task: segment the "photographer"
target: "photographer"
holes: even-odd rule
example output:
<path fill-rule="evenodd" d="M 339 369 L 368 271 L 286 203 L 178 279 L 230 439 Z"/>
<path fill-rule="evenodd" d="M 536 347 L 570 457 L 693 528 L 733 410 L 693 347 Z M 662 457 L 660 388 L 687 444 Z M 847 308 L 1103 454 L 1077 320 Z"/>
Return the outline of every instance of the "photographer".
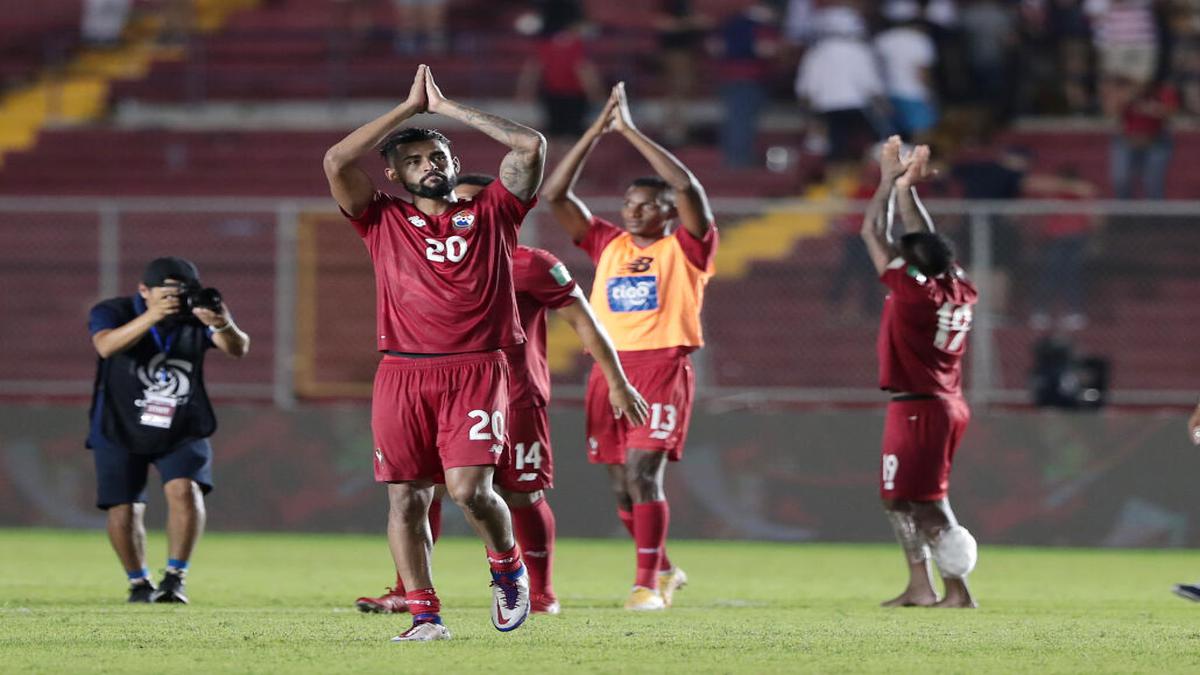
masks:
<path fill-rule="evenodd" d="M 90 414 L 90 427 L 86 445 L 94 452 L 98 484 L 98 507 L 106 510 L 109 539 L 130 580 L 129 602 L 189 602 L 183 590 L 189 556 L 202 531 L 205 518 L 203 496 L 211 490 L 212 449 L 207 438 L 216 430 L 216 420 L 203 383 L 204 354 L 210 346 L 238 359 L 249 350 L 249 337 L 235 325 L 217 290 L 201 286 L 195 265 L 179 257 L 158 258 L 147 265 L 136 295 L 103 300 L 89 311 L 89 329 L 99 358 Z M 167 503 L 168 562 L 162 582 L 155 588 L 145 563 L 145 489 L 150 463 L 158 467 Z"/>

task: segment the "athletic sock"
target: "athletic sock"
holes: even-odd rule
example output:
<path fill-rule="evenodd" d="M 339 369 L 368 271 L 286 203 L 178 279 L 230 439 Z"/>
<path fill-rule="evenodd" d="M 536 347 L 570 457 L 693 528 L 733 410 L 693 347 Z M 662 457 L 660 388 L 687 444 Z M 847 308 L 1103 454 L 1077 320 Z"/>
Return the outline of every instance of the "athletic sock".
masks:
<path fill-rule="evenodd" d="M 167 560 L 166 572 L 179 575 L 181 576 L 187 573 L 189 561 L 171 558 Z"/>
<path fill-rule="evenodd" d="M 430 622 L 440 624 L 440 602 L 436 594 L 435 589 L 431 587 L 407 592 L 405 597 L 409 611 L 413 618 L 414 624 Z"/>
<path fill-rule="evenodd" d="M 492 572 L 498 574 L 509 574 L 518 570 L 522 567 L 522 563 L 520 551 L 520 547 L 516 544 L 508 550 L 501 552 L 496 552 L 486 548 L 488 561 Z"/>
<path fill-rule="evenodd" d="M 528 570 L 531 594 L 553 595 L 552 582 L 552 573 L 553 553 L 556 530 L 555 517 L 546 499 L 543 498 L 531 506 L 522 508 L 511 508 L 514 532 Z"/>
<path fill-rule="evenodd" d="M 139 570 L 133 571 L 127 571 L 127 577 L 131 584 L 150 579 L 150 569 L 144 567 Z"/>
<path fill-rule="evenodd" d="M 669 509 L 666 501 L 655 501 L 633 505 L 635 543 L 637 548 L 637 572 L 635 584 L 649 588 L 657 588 L 658 573 L 662 564 L 669 521 Z"/>
<path fill-rule="evenodd" d="M 631 537 L 636 538 L 634 532 L 634 517 L 633 512 L 620 509 L 618 509 L 618 516 L 629 533 Z M 659 572 L 667 572 L 673 569 L 673 567 L 664 544 L 662 548 L 662 560 L 659 567 Z"/>

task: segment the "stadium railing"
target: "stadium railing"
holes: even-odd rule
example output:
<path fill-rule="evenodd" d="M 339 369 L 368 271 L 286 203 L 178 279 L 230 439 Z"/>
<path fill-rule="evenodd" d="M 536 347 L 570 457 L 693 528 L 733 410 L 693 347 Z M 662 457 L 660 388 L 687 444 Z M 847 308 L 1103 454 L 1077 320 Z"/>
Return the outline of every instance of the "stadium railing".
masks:
<path fill-rule="evenodd" d="M 209 376 L 216 394 L 289 406 L 298 398 L 365 397 L 373 371 L 373 287 L 368 259 L 327 199 L 0 197 L 0 306 L 7 320 L 0 323 L 0 395 L 14 397 L 85 396 L 90 389 L 92 356 L 83 325 L 88 306 L 100 298 L 134 291 L 142 264 L 159 254 L 193 257 L 206 281 L 220 287 L 255 340 L 253 357 L 233 365 L 213 358 Z M 981 291 L 968 343 L 966 390 L 975 405 L 1030 403 L 1038 375 L 1079 391 L 1081 403 L 1104 393 L 1112 404 L 1172 406 L 1194 404 L 1200 357 L 1193 337 L 1200 324 L 1200 275 L 1195 274 L 1194 251 L 1200 250 L 1200 202 L 1027 201 L 993 202 L 933 200 L 926 203 Z M 882 293 L 859 246 L 857 234 L 863 203 L 851 201 L 814 202 L 714 199 L 722 234 L 717 275 L 707 289 L 705 320 L 707 348 L 695 354 L 701 396 L 736 407 L 782 404 L 869 404 L 883 400 L 875 385 L 875 340 Z M 558 253 L 588 288 L 592 266 L 539 207 L 524 226 L 523 240 Z M 553 323 L 551 359 L 560 398 L 578 398 L 587 361 Z M 1038 351 L 1091 369 L 1035 369 Z M 617 220 L 617 199 L 588 200 L 597 213 Z M 1074 382 L 1100 372 L 1106 381 Z"/>

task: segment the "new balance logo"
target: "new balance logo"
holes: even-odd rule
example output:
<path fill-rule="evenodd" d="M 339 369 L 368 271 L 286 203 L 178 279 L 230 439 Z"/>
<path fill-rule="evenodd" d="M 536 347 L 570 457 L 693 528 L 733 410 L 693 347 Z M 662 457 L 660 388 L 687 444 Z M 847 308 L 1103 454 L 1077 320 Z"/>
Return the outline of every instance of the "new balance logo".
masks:
<path fill-rule="evenodd" d="M 429 600 L 406 600 L 406 604 L 413 605 L 432 606 L 433 602 Z"/>
<path fill-rule="evenodd" d="M 534 473 L 526 473 L 520 474 L 518 478 L 517 477 L 518 482 L 522 482 L 533 481 L 537 479 L 538 475 L 535 471 Z"/>
<path fill-rule="evenodd" d="M 658 546 L 654 548 L 638 548 L 637 551 L 638 554 L 657 554 L 661 550 Z"/>

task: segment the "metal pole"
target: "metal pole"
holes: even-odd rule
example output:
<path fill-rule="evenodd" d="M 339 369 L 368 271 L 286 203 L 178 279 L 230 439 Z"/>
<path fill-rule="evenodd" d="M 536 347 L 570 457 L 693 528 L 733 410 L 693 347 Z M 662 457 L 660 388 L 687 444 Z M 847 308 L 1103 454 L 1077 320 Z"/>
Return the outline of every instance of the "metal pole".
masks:
<path fill-rule="evenodd" d="M 970 347 L 971 357 L 971 373 L 969 394 L 973 404 L 982 410 L 986 408 L 992 397 L 995 388 L 996 356 L 994 337 L 995 320 L 992 301 L 993 279 L 991 232 L 992 223 L 988 212 L 982 209 L 972 209 L 970 213 L 971 251 L 972 266 L 971 275 L 979 292 L 975 313 Z"/>
<path fill-rule="evenodd" d="M 294 372 L 295 318 L 297 287 L 297 254 L 298 208 L 294 202 L 282 202 L 276 212 L 275 308 L 274 401 L 279 408 L 289 409 L 295 406 Z"/>
<path fill-rule="evenodd" d="M 120 237 L 120 209 L 115 203 L 106 201 L 99 205 L 98 268 L 98 286 L 100 298 L 110 298 L 119 295 Z"/>

